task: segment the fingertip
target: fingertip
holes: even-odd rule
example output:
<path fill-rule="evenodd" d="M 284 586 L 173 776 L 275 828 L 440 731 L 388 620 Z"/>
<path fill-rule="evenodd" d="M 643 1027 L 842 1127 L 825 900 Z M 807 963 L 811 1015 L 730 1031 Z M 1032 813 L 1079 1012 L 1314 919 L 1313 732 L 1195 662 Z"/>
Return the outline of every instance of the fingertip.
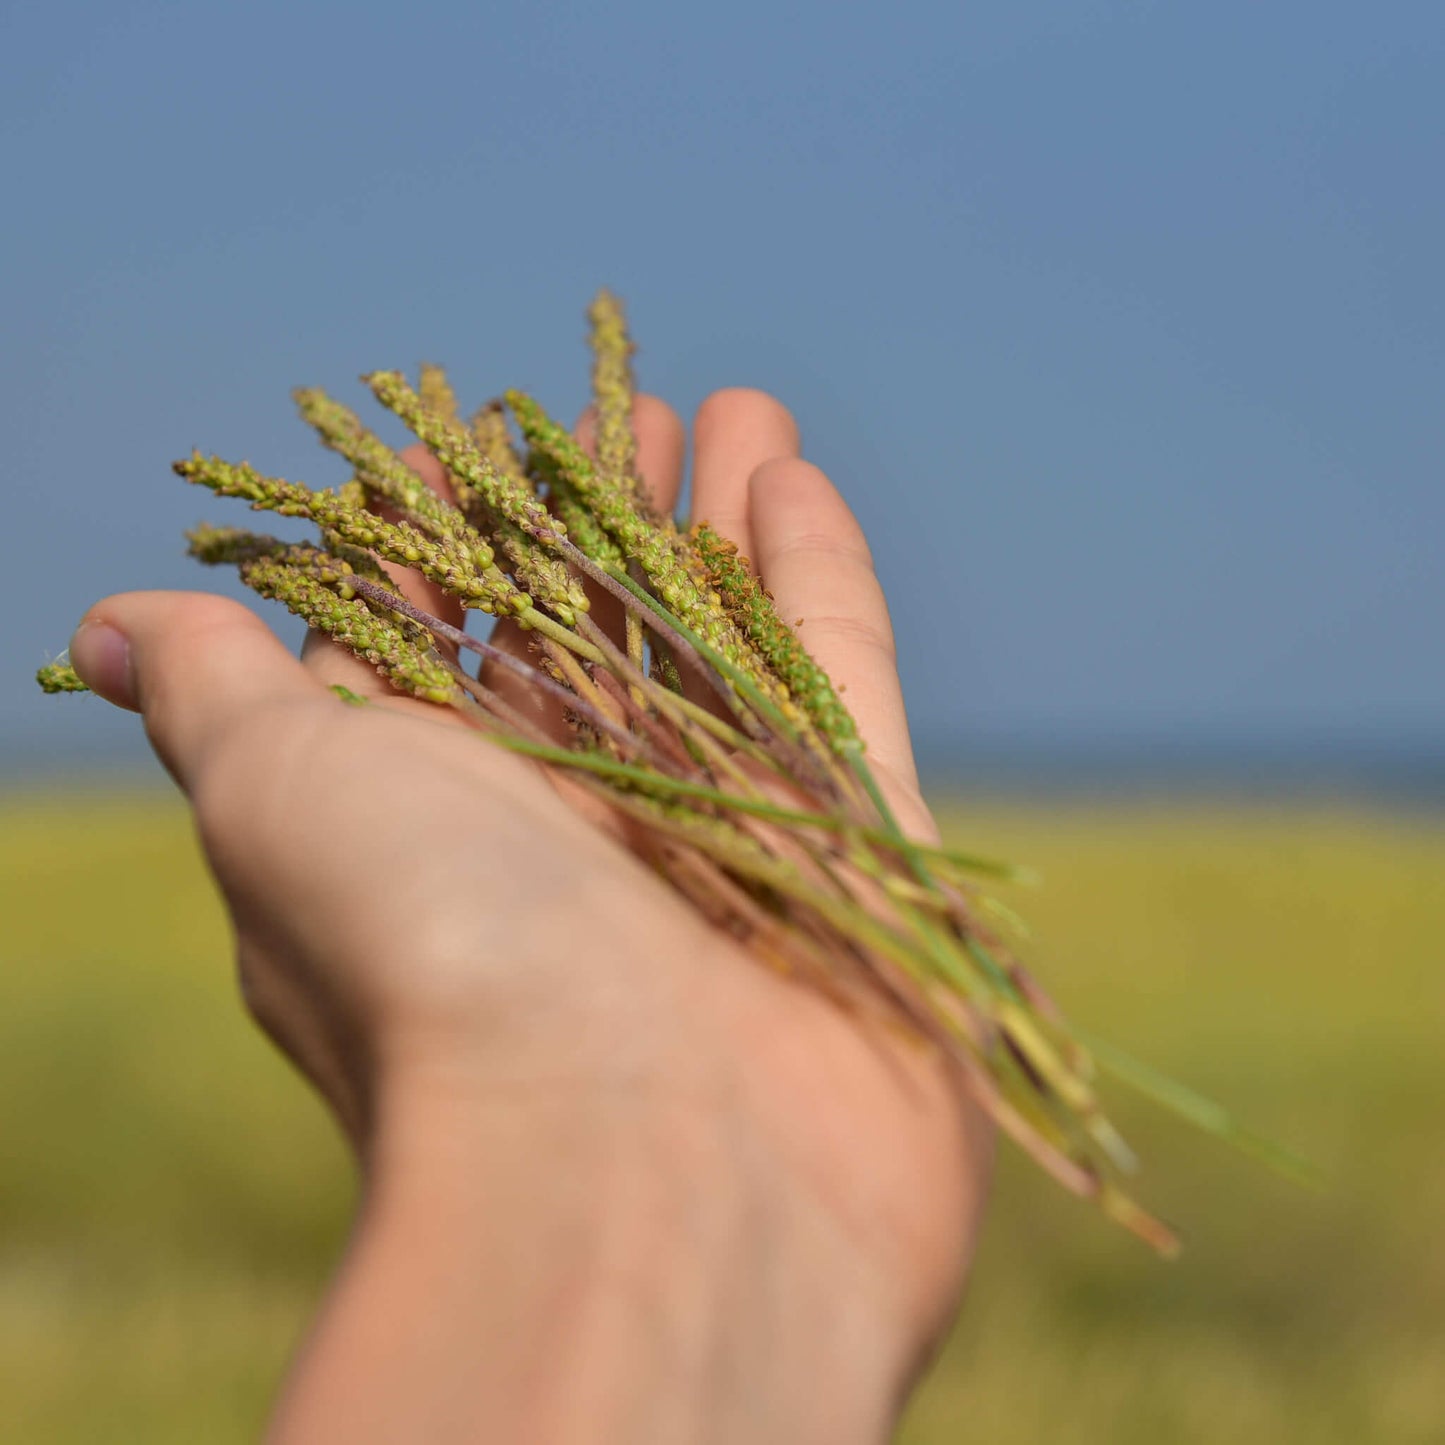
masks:
<path fill-rule="evenodd" d="M 679 413 L 668 403 L 660 397 L 646 393 L 640 393 L 635 397 L 633 415 L 634 425 L 639 437 L 639 445 L 645 438 L 654 440 L 658 443 L 675 443 L 680 447 L 685 441 L 685 426 Z"/>
<path fill-rule="evenodd" d="M 800 443 L 798 427 L 790 411 L 772 395 L 754 388 L 734 387 L 713 392 L 700 406 L 695 416 L 692 516 L 709 522 L 718 533 L 736 543 L 743 552 L 752 555 L 754 544 L 750 519 L 749 480 L 758 467 L 775 458 L 797 458 Z"/>
<path fill-rule="evenodd" d="M 71 664 L 80 678 L 94 693 L 115 705 L 133 711 L 139 709 L 134 683 L 132 661 L 129 641 L 119 628 L 93 612 L 82 619 L 71 641 L 69 652 Z"/>
<path fill-rule="evenodd" d="M 72 662 L 81 678 L 114 704 L 142 713 L 150 740 L 168 769 L 188 791 L 206 737 L 243 708 L 266 700 L 300 699 L 315 695 L 320 687 L 256 614 L 238 602 L 208 593 L 131 592 L 107 598 L 87 615 L 73 640 Z"/>
<path fill-rule="evenodd" d="M 694 418 L 694 428 L 700 446 L 707 445 L 714 435 L 741 429 L 747 433 L 765 437 L 773 455 L 796 454 L 800 448 L 799 428 L 791 411 L 772 394 L 757 388 L 739 386 L 722 388 L 710 394 L 700 405 Z"/>

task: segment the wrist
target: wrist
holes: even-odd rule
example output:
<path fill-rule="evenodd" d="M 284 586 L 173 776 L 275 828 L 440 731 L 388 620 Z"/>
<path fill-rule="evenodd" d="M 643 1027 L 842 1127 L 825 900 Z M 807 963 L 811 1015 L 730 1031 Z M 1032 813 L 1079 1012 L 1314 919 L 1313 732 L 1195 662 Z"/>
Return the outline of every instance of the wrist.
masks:
<path fill-rule="evenodd" d="M 278 1440 L 304 1440 L 306 1418 L 325 1419 L 328 1438 L 589 1441 L 883 1441 L 887 1436 L 916 1351 L 891 1326 L 865 1266 L 847 1241 L 795 1191 L 775 1161 L 759 1157 L 759 1132 L 721 1107 L 636 1096 L 580 1100 L 567 1088 L 512 1098 L 434 1080 L 396 1085 L 384 1096 L 366 1154 L 364 1203 L 348 1258 L 291 1397 L 278 1424 Z M 364 1386 L 327 1374 L 326 1357 L 343 1360 Z"/>

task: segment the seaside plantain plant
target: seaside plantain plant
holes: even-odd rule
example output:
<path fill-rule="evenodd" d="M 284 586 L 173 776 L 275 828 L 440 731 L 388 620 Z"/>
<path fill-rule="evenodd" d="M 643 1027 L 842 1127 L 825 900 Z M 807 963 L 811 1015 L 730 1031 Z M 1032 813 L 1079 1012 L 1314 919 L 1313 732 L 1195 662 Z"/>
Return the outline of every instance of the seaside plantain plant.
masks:
<path fill-rule="evenodd" d="M 868 768 L 864 745 L 843 700 L 735 547 L 703 521 L 686 533 L 655 509 L 634 467 L 632 346 L 619 302 L 603 291 L 590 308 L 597 443 L 592 456 L 530 397 L 513 390 L 463 421 L 444 371 L 424 366 L 415 388 L 397 371 L 363 378 L 378 401 L 407 425 L 446 470 L 456 502 L 440 497 L 350 410 L 317 389 L 294 394 L 303 417 L 354 472 L 338 490 L 315 490 L 198 452 L 173 467 L 183 479 L 263 510 L 314 522 L 318 540 L 303 544 L 233 527 L 198 526 L 187 539 L 201 562 L 236 566 L 243 581 L 373 664 L 397 692 L 459 711 L 484 739 L 563 772 L 625 819 L 628 843 L 712 922 L 744 941 L 760 960 L 823 990 L 863 1026 L 880 1020 L 944 1054 L 957 1080 L 1025 1150 L 1058 1179 L 1165 1254 L 1176 1249 L 1175 1235 L 1136 1203 L 1125 1185 L 1136 1161 L 1099 1103 L 1095 1063 L 1202 1126 L 1289 1167 L 1277 1150 L 1237 1128 L 1222 1110 L 1102 1045 L 1086 1046 L 1017 959 L 995 921 L 1010 916 L 984 889 L 1023 870 L 910 839 L 901 831 Z M 415 570 L 471 609 L 512 621 L 528 638 L 529 661 L 430 615 L 399 595 L 382 562 Z M 494 685 L 500 669 L 559 707 L 562 735 L 511 703 Z M 85 690 L 66 662 L 37 674 L 47 692 Z M 624 621 L 614 636 L 590 616 L 593 598 L 606 598 Z"/>

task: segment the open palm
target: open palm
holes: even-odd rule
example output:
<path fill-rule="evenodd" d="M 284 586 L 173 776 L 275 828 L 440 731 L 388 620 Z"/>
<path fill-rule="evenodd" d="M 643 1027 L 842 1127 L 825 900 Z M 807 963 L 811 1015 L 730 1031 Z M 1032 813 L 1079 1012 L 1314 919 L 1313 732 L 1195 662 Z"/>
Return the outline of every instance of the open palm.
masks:
<path fill-rule="evenodd" d="M 245 608 L 202 595 L 137 593 L 100 603 L 76 638 L 74 659 L 101 693 L 143 712 L 153 743 L 193 802 L 203 845 L 234 919 L 244 994 L 259 1021 L 323 1092 L 364 1157 L 375 1148 L 392 1095 L 570 1112 L 603 1138 L 645 1116 L 660 1166 L 703 1139 L 736 1169 L 765 1174 L 835 1263 L 840 1310 L 869 1317 L 900 1381 L 913 1374 L 950 1313 L 964 1274 L 983 1195 L 989 1130 L 930 1056 L 907 1040 L 869 1032 L 818 995 L 767 970 L 714 930 L 537 766 L 481 741 L 454 713 L 392 696 L 367 666 L 314 634 L 297 662 Z M 847 695 L 878 777 L 905 828 L 926 837 L 933 826 L 918 791 L 883 599 L 860 528 L 827 477 L 800 457 L 797 428 L 782 405 L 758 392 L 731 390 L 710 397 L 694 421 L 694 510 L 748 554 L 805 643 Z M 639 469 L 660 508 L 677 503 L 686 430 L 665 404 L 643 396 L 635 410 Z M 414 574 L 396 572 L 398 586 L 427 611 L 460 622 L 454 602 Z M 438 465 L 416 449 L 405 459 L 443 491 Z M 110 624 L 127 638 L 127 658 L 96 644 Z M 349 707 L 328 688 L 339 682 L 374 705 Z"/>

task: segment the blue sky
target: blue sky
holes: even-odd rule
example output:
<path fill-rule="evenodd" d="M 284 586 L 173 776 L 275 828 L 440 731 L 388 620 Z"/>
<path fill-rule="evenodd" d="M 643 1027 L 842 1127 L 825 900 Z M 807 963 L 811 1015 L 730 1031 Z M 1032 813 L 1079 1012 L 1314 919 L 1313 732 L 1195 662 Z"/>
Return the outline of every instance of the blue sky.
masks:
<path fill-rule="evenodd" d="M 166 464 L 195 444 L 315 481 L 336 478 L 289 409 L 289 387 L 308 382 L 360 399 L 359 371 L 441 359 L 472 398 L 518 383 L 568 415 L 584 400 L 583 306 L 603 282 L 629 300 L 644 385 L 688 410 L 716 385 L 772 388 L 798 412 L 809 455 L 831 470 L 869 527 L 902 637 L 905 681 L 918 733 L 936 752 L 1019 739 L 1066 746 L 1140 740 L 1428 746 L 1445 724 L 1442 656 L 1445 398 L 1445 6 L 1277 4 L 674 5 L 60 4 L 0 6 L 0 159 L 10 200 L 0 242 L 8 625 L 0 642 L 0 754 L 19 763 L 139 750 L 133 726 L 80 699 L 41 700 L 29 680 L 92 599 L 121 587 L 221 585 L 181 556 L 179 531 L 222 508 L 176 483 Z"/>

